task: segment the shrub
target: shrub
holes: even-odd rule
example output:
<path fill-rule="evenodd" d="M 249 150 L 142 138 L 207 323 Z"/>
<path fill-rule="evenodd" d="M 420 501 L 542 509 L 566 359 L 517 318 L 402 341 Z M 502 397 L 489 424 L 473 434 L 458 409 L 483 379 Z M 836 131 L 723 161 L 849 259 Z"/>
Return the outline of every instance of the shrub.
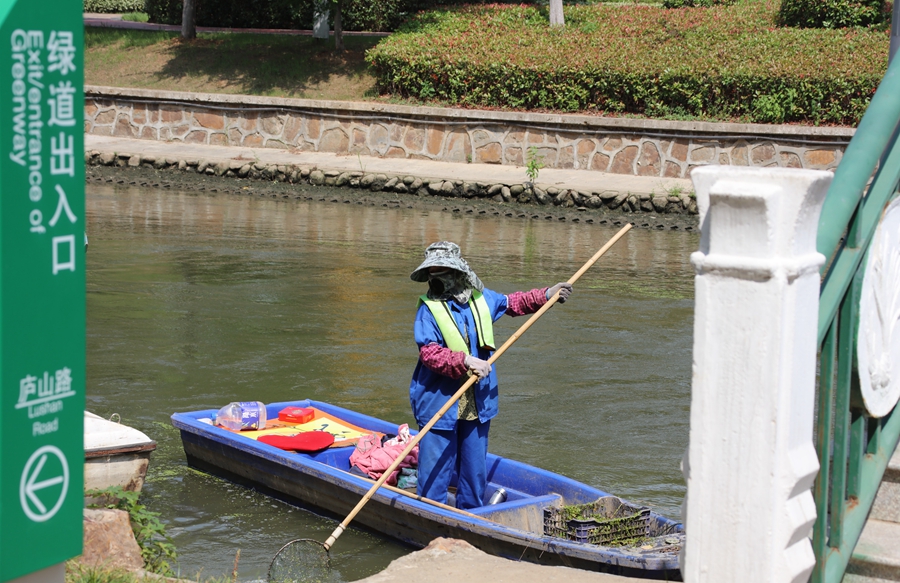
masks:
<path fill-rule="evenodd" d="M 290 28 L 310 29 L 313 21 L 313 0 L 262 0 L 251 2 L 244 0 L 197 0 L 195 10 L 195 23 L 200 26 L 247 28 Z M 183 5 L 182 0 L 146 0 L 146 10 L 151 22 L 181 25 Z"/>
<path fill-rule="evenodd" d="M 181 24 L 181 15 L 183 7 L 181 0 L 145 0 L 145 11 L 148 15 L 150 22 L 165 24 Z"/>
<path fill-rule="evenodd" d="M 889 20 L 892 0 L 783 0 L 778 15 L 780 25 L 807 28 L 838 28 L 868 26 L 881 23 Z"/>
<path fill-rule="evenodd" d="M 858 122 L 886 69 L 888 37 L 886 31 L 839 31 L 784 29 L 775 27 L 776 2 L 763 0 L 704 10 L 671 10 L 650 6 L 567 6 L 565 30 L 550 29 L 544 10 L 526 6 L 474 6 L 423 13 L 366 53 L 380 91 L 404 97 L 442 101 L 461 106 L 591 112 L 699 119 L 721 119 L 770 123 L 797 122 L 853 125 Z"/>
<path fill-rule="evenodd" d="M 143 12 L 145 9 L 145 0 L 83 0 L 83 12 L 88 13 L 116 13 Z"/>
<path fill-rule="evenodd" d="M 424 6 L 425 2 L 421 0 L 352 0 L 343 2 L 342 23 L 345 30 L 386 31 L 393 31 L 413 14 Z"/>

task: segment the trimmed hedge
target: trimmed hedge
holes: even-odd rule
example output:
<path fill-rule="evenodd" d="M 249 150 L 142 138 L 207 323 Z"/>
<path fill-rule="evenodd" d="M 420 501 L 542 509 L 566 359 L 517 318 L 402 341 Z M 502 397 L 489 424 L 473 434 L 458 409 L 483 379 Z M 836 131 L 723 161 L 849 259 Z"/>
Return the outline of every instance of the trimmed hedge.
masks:
<path fill-rule="evenodd" d="M 199 0 L 195 14 L 195 21 L 198 26 L 253 28 L 311 29 L 313 24 L 315 0 L 258 0 L 251 2 L 244 0 Z M 387 31 L 393 30 L 425 4 L 425 0 L 344 0 L 342 7 L 342 26 L 344 30 Z M 181 24 L 183 0 L 146 0 L 150 22 L 170 24 Z M 329 16 L 333 19 L 334 9 Z"/>
<path fill-rule="evenodd" d="M 783 0 L 780 8 L 778 17 L 779 23 L 785 26 L 791 26 L 807 28 L 838 28 L 868 26 L 885 22 L 890 20 L 892 0 Z"/>
<path fill-rule="evenodd" d="M 145 0 L 83 0 L 83 12 L 88 13 L 118 13 L 141 12 L 145 11 Z"/>
<path fill-rule="evenodd" d="M 672 10 L 642 5 L 618 6 L 566 6 L 566 29 L 550 29 L 545 9 L 522 6 L 475 6 L 422 13 L 397 33 L 366 52 L 380 91 L 408 98 L 434 100 L 461 106 L 645 115 L 650 117 L 708 119 L 769 123 L 795 122 L 852 125 L 858 123 L 886 69 L 889 32 L 862 30 L 839 31 L 776 28 L 777 0 L 746 0 L 728 7 Z"/>

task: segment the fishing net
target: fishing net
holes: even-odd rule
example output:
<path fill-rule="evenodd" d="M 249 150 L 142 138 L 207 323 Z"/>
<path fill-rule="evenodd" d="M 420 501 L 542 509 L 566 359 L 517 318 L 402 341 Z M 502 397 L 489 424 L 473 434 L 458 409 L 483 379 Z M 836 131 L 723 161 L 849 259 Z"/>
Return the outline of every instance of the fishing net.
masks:
<path fill-rule="evenodd" d="M 322 543 L 311 539 L 297 539 L 287 543 L 277 552 L 270 565 L 267 578 L 267 583 L 344 583 L 340 573 L 331 566 L 329 555 Z"/>

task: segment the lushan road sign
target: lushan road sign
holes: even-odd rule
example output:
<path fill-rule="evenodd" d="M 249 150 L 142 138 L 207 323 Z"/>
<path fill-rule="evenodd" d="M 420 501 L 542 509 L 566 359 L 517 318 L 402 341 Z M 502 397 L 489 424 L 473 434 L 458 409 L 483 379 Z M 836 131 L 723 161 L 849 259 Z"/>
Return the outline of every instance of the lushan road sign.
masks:
<path fill-rule="evenodd" d="M 82 553 L 83 468 L 83 425 L 85 390 L 85 227 L 83 142 L 83 32 L 81 0 L 0 0 L 0 384 L 0 583 L 16 579 L 61 563 Z"/>

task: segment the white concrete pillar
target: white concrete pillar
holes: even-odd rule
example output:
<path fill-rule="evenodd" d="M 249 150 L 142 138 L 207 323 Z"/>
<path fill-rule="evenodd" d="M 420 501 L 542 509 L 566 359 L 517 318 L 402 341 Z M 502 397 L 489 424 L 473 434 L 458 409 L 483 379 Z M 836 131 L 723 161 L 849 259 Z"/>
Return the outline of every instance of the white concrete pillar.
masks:
<path fill-rule="evenodd" d="M 818 217 L 832 174 L 823 171 L 705 166 L 692 171 L 700 214 L 701 248 L 690 257 L 696 271 L 693 367 L 689 447 L 682 466 L 688 488 L 683 512 L 687 538 L 680 566 L 686 583 L 799 583 L 807 580 L 815 562 L 809 535 L 816 514 L 811 489 L 819 466 L 813 440 L 819 281 L 818 270 L 825 258 L 815 250 Z"/>

